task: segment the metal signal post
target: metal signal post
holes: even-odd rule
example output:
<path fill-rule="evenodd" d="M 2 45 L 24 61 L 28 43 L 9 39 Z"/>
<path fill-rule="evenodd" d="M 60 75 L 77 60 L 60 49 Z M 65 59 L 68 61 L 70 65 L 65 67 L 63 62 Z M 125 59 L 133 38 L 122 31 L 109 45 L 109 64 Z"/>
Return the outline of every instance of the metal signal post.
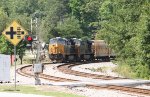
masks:
<path fill-rule="evenodd" d="M 40 62 L 39 61 L 39 47 L 40 43 L 39 40 L 38 27 L 38 18 L 36 16 L 36 30 L 37 42 L 37 50 L 36 59 L 36 63 Z"/>
<path fill-rule="evenodd" d="M 37 64 L 39 64 L 40 60 L 39 62 L 40 57 L 39 59 L 40 55 L 40 44 L 39 37 L 38 24 L 38 18 L 36 16 L 36 29 L 37 43 L 37 49 L 36 60 L 36 64 L 34 64 L 34 70 Z M 35 78 L 35 85 L 41 85 L 41 80 L 39 78 L 39 74 L 41 73 L 37 72 L 34 72 Z"/>
<path fill-rule="evenodd" d="M 14 46 L 14 50 L 15 60 L 15 92 L 16 90 L 16 46 Z"/>

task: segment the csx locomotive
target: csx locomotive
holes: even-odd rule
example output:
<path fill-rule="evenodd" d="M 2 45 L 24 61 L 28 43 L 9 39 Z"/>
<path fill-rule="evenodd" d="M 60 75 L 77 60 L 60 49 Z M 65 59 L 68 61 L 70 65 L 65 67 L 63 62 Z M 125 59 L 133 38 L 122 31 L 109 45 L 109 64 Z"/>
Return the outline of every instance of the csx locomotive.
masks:
<path fill-rule="evenodd" d="M 49 46 L 49 58 L 54 62 L 68 62 L 85 61 L 102 60 L 108 60 L 112 57 L 115 57 L 115 55 L 110 48 L 108 48 L 107 44 L 103 41 L 105 40 L 88 40 L 84 41 L 80 39 L 73 38 L 71 39 L 67 39 L 59 37 L 54 38 L 50 39 Z"/>

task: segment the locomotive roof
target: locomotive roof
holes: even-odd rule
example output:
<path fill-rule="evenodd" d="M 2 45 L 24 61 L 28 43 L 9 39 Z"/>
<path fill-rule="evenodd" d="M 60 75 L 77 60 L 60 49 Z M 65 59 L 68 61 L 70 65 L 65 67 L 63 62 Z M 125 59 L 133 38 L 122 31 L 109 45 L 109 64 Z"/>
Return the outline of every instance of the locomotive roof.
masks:
<path fill-rule="evenodd" d="M 99 45 L 108 46 L 108 44 L 103 40 L 92 40 L 95 45 Z"/>

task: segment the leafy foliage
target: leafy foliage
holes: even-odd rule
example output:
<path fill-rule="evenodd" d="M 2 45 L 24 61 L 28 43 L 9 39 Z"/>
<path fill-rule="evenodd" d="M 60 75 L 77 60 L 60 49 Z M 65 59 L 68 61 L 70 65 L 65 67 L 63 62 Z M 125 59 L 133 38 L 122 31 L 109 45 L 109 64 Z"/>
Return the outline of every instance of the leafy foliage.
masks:
<path fill-rule="evenodd" d="M 80 38 L 82 36 L 83 32 L 80 28 L 79 21 L 76 19 L 72 17 L 70 18 L 64 19 L 64 21 L 62 22 L 60 22 L 56 25 L 58 25 L 57 28 L 57 29 L 59 36 L 62 36 L 66 38 L 71 38 L 75 37 Z"/>
<path fill-rule="evenodd" d="M 101 18 L 101 23 L 102 27 L 97 34 L 97 38 L 102 38 L 106 40 L 107 40 L 108 43 L 110 43 L 112 48 L 114 48 L 117 53 L 118 57 L 131 67 L 133 71 L 135 71 L 137 75 L 137 77 L 147 78 L 148 79 L 149 78 L 150 70 L 150 56 L 149 58 L 150 51 L 149 47 L 150 43 L 150 39 L 149 34 L 150 36 L 149 27 L 149 17 L 150 13 L 147 11 L 150 7 L 149 6 L 150 2 L 146 0 L 121 0 L 122 1 L 116 0 L 108 0 L 102 3 L 102 7 L 100 8 L 101 14 L 100 13 L 102 20 Z"/>
<path fill-rule="evenodd" d="M 109 45 L 114 49 L 118 58 L 118 61 L 125 62 L 124 64 L 128 65 L 133 72 L 136 72 L 136 76 L 148 79 L 150 74 L 150 10 L 150 0 L 0 0 L 0 31 L 2 32 L 8 25 L 13 19 L 18 20 L 21 25 L 27 30 L 30 31 L 30 23 L 31 17 L 33 20 L 33 34 L 39 33 L 41 40 L 47 42 L 50 38 L 59 36 L 60 37 L 65 37 L 69 38 L 71 37 L 75 37 L 83 39 L 102 39 L 106 40 Z M 5 41 L 4 37 L 0 36 L 0 53 L 12 53 L 10 44 Z M 24 51 L 21 45 L 17 47 L 20 51 Z M 37 25 L 35 22 L 35 18 L 37 18 Z"/>

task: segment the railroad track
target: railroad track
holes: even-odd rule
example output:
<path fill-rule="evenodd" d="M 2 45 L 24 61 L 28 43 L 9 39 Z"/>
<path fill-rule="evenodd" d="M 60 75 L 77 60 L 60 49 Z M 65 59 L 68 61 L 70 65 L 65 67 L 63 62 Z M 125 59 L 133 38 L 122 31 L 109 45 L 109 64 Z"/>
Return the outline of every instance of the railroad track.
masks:
<path fill-rule="evenodd" d="M 70 69 L 74 66 L 81 65 L 81 63 L 77 64 L 65 64 L 57 66 L 58 69 L 62 72 L 67 73 L 65 74 L 70 74 L 78 76 L 87 77 L 95 79 L 101 79 L 106 80 L 119 79 L 127 79 L 125 78 L 117 77 L 102 75 L 94 74 L 77 71 L 73 70 Z"/>
<path fill-rule="evenodd" d="M 138 94 L 142 94 L 141 95 L 140 97 L 142 97 L 143 94 L 143 97 L 148 96 L 150 96 L 150 90 L 146 89 L 137 88 L 125 86 L 119 86 L 115 85 L 103 86 L 91 85 L 87 85 L 88 87 L 96 89 L 103 89 L 116 90 L 122 91 L 130 93 Z"/>
<path fill-rule="evenodd" d="M 17 68 L 17 73 L 23 76 L 30 77 L 34 77 L 34 75 L 32 71 L 32 65 L 26 65 L 28 66 L 24 66 L 18 69 Z M 76 80 L 69 79 L 57 77 L 45 74 L 40 74 L 39 77 L 43 79 L 51 81 L 59 82 L 62 81 L 60 82 L 71 81 L 78 81 Z"/>
<path fill-rule="evenodd" d="M 143 95 L 143 97 L 146 96 L 150 96 L 150 90 L 146 89 L 137 88 L 131 87 L 122 86 L 112 85 L 102 86 L 87 84 L 86 87 L 93 89 L 107 89 L 114 90 L 118 90 L 130 93 L 139 94 Z M 65 78 L 57 77 L 44 74 L 40 74 L 40 76 L 38 77 L 51 81 L 59 82 L 59 81 L 63 82 L 68 81 L 66 82 L 71 81 L 69 82 L 73 81 L 77 81 L 79 80 L 74 80 Z M 17 69 L 17 73 L 18 73 L 24 76 L 29 77 L 34 77 L 34 74 L 32 72 L 32 65 L 27 65 L 29 66 L 20 67 L 22 68 Z"/>

